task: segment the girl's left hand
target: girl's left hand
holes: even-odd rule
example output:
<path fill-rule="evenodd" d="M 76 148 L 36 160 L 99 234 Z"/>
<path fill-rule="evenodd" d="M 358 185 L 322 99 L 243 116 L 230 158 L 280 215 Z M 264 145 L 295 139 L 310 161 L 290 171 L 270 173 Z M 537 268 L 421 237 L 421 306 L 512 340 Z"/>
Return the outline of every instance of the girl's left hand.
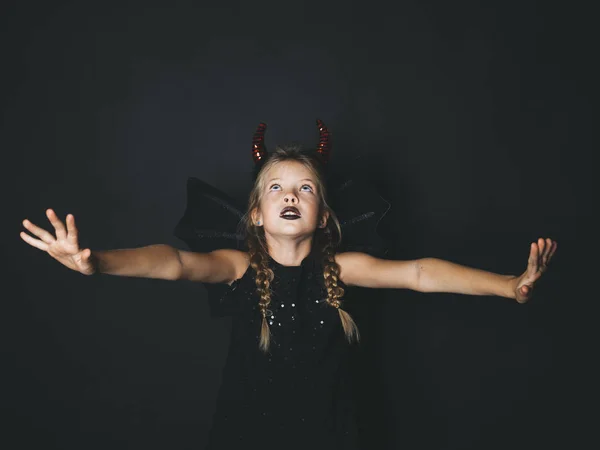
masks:
<path fill-rule="evenodd" d="M 549 239 L 539 238 L 537 242 L 531 244 L 530 252 L 527 269 L 521 276 L 516 279 L 515 293 L 517 302 L 521 303 L 525 303 L 531 298 L 535 282 L 539 279 L 546 270 L 550 261 L 557 249 L 557 243 Z"/>

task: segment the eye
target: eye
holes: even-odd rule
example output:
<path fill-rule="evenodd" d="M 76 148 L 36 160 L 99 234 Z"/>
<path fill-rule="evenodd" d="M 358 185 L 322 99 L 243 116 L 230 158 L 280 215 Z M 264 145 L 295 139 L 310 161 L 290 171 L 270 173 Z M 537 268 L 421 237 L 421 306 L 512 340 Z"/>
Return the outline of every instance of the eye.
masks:
<path fill-rule="evenodd" d="M 275 184 L 271 185 L 269 189 L 271 190 L 275 187 L 280 187 L 280 185 L 278 184 Z"/>
<path fill-rule="evenodd" d="M 312 186 L 311 186 L 307 184 L 306 184 L 301 187 L 301 190 L 305 188 L 309 188 L 307 189 L 309 190 L 304 192 L 312 192 L 313 190 Z"/>

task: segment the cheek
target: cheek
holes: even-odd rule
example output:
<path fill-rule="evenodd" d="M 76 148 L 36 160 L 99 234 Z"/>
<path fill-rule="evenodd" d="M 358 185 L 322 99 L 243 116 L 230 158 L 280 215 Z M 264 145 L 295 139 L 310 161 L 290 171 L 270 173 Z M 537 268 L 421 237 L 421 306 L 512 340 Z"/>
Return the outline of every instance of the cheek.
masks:
<path fill-rule="evenodd" d="M 319 221 L 319 209 L 318 204 L 313 204 L 310 209 L 310 213 L 312 221 L 317 222 Z"/>
<path fill-rule="evenodd" d="M 265 219 L 268 218 L 274 219 L 279 217 L 280 209 L 277 205 L 271 205 L 263 209 L 263 212 Z"/>

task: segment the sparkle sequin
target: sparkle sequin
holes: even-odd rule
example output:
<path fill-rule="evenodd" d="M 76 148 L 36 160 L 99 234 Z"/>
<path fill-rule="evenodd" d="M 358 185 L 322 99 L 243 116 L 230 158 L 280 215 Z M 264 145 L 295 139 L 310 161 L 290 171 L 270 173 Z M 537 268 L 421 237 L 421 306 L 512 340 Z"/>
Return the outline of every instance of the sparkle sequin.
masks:
<path fill-rule="evenodd" d="M 328 442 L 332 437 L 322 424 L 340 424 L 335 433 L 347 449 L 357 450 L 352 441 L 344 439 L 344 433 L 350 424 L 345 415 L 350 414 L 348 384 L 345 378 L 350 371 L 342 363 L 345 359 L 347 345 L 336 309 L 323 300 L 328 295 L 323 286 L 322 269 L 307 270 L 303 267 L 284 267 L 275 266 L 272 284 L 272 295 L 266 318 L 269 325 L 270 348 L 267 354 L 259 350 L 262 310 L 257 306 L 260 300 L 256 292 L 253 272 L 243 276 L 239 289 L 222 298 L 223 308 L 228 308 L 233 317 L 231 350 L 223 374 L 223 395 L 219 397 L 218 408 L 214 421 L 210 450 L 225 448 L 240 448 L 236 442 L 241 435 L 245 446 L 256 444 L 257 429 L 264 430 L 260 439 L 282 440 L 278 436 L 305 436 L 314 445 L 319 442 Z M 341 405 L 334 411 L 327 405 Z M 339 386 L 331 391 L 327 390 L 329 386 Z M 311 448 L 310 443 L 301 448 Z M 232 434 L 233 429 L 241 431 Z"/>

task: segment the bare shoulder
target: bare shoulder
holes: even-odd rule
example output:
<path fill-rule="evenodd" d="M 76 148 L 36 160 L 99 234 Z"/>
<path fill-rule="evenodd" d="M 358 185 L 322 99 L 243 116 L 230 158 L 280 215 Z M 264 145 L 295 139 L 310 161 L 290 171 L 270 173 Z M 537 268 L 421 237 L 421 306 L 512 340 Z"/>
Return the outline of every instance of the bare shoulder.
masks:
<path fill-rule="evenodd" d="M 221 249 L 210 252 L 213 257 L 224 262 L 233 267 L 233 278 L 226 281 L 229 285 L 234 281 L 242 277 L 248 268 L 250 261 L 248 253 L 243 251 L 232 249 Z"/>
<path fill-rule="evenodd" d="M 378 259 L 365 253 L 359 252 L 343 252 L 335 254 L 335 260 L 341 268 L 345 266 L 352 266 L 365 264 L 373 261 Z"/>
<path fill-rule="evenodd" d="M 360 285 L 360 274 L 371 268 L 377 263 L 378 259 L 365 253 L 359 252 L 343 252 L 335 254 L 335 260 L 340 268 L 340 279 L 347 285 Z"/>
<path fill-rule="evenodd" d="M 340 267 L 340 280 L 349 286 L 356 286 L 374 288 L 406 288 L 415 289 L 418 281 L 418 265 L 416 260 L 409 261 L 384 259 L 375 257 L 365 253 L 357 252 L 344 252 L 336 255 L 335 259 Z"/>

